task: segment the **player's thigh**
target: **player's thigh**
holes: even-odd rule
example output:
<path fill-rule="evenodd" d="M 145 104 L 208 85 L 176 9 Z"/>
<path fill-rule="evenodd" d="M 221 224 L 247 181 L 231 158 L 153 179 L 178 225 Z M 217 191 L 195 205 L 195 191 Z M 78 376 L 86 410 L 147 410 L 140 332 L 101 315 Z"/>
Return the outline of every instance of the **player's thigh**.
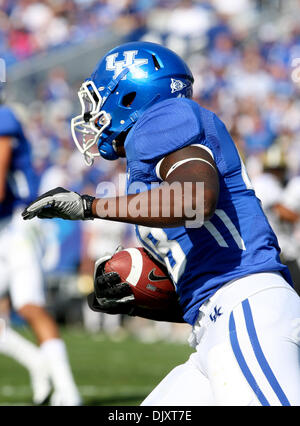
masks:
<path fill-rule="evenodd" d="M 300 327 L 300 299 L 295 292 L 287 288 L 273 288 L 259 292 L 244 300 L 231 311 L 227 324 L 228 330 L 226 339 L 211 347 L 207 353 L 207 373 L 217 402 L 222 405 L 300 405 L 300 349 L 299 345 Z"/>
<path fill-rule="evenodd" d="M 35 235 L 35 228 L 25 223 L 19 223 L 19 221 L 15 221 L 12 226 L 10 248 L 8 259 L 9 269 L 11 271 L 9 288 L 12 302 L 15 309 L 18 309 L 27 304 L 32 304 L 40 306 L 45 305 L 44 283 L 41 265 L 41 258 Z"/>
<path fill-rule="evenodd" d="M 208 379 L 203 375 L 190 358 L 187 362 L 174 368 L 158 385 L 141 404 L 144 406 L 184 406 L 188 405 L 193 406 L 206 406 L 214 404 L 210 385 Z"/>

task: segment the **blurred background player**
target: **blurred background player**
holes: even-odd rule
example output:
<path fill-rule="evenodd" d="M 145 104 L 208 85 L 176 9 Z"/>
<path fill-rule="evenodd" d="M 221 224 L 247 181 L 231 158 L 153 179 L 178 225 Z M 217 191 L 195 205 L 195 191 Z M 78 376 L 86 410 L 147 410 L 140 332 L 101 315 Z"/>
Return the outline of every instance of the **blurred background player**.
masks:
<path fill-rule="evenodd" d="M 263 208 L 278 239 L 281 250 L 281 256 L 282 260 L 289 268 L 292 275 L 294 284 L 296 290 L 300 295 L 300 272 L 298 263 L 300 252 L 300 241 L 295 232 L 295 227 L 299 221 L 299 206 L 300 188 L 298 182 L 299 178 L 292 179 L 286 188 L 288 165 L 287 167 L 286 157 L 282 146 L 275 142 L 262 156 L 262 173 L 252 179 L 253 184 L 257 197 L 261 200 Z"/>
<path fill-rule="evenodd" d="M 25 136 L 20 122 L 10 107 L 1 104 L 0 109 L 0 255 L 0 295 L 8 291 L 12 302 L 12 306 L 28 323 L 33 331 L 40 346 L 34 345 L 10 328 L 8 328 L 5 339 L 0 345 L 0 352 L 13 358 L 27 368 L 30 374 L 33 391 L 33 401 L 37 404 L 43 403 L 50 394 L 53 385 L 54 391 L 51 397 L 51 405 L 79 405 L 81 400 L 72 375 L 64 342 L 60 338 L 56 323 L 44 308 L 45 303 L 44 284 L 41 266 L 41 257 L 37 224 L 24 225 L 20 219 L 20 210 L 23 204 L 37 196 L 38 178 L 31 164 L 31 155 L 30 146 Z"/>
<path fill-rule="evenodd" d="M 295 246 L 297 247 L 295 254 L 291 260 L 287 259 L 286 262 L 294 279 L 296 291 L 300 294 L 300 177 L 296 176 L 290 179 L 284 190 L 282 202 L 283 207 L 288 211 L 293 212 L 289 216 L 291 225 L 290 234 L 291 242 L 295 242 Z"/>

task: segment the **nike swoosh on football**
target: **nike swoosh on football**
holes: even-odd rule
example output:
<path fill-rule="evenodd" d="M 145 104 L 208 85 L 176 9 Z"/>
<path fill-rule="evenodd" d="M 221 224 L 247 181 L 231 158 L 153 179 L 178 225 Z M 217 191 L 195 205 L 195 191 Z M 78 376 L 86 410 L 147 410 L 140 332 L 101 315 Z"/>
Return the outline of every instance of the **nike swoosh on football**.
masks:
<path fill-rule="evenodd" d="M 166 276 L 159 276 L 154 274 L 154 271 L 157 269 L 155 268 L 153 269 L 152 269 L 148 275 L 148 279 L 151 281 L 162 281 L 166 279 L 168 279 L 168 277 Z"/>

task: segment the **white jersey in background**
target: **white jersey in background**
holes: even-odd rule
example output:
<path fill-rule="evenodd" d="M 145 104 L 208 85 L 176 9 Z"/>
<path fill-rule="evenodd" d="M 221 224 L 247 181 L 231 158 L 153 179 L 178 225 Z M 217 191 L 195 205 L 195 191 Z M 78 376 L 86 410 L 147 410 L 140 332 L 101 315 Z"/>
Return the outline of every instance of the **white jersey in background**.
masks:
<path fill-rule="evenodd" d="M 284 259 L 289 260 L 294 260 L 298 257 L 300 248 L 300 240 L 296 239 L 293 232 L 294 228 L 292 224 L 282 221 L 272 208 L 278 204 L 282 204 L 294 211 L 294 198 L 295 188 L 285 189 L 277 177 L 271 173 L 263 173 L 251 179 L 254 187 L 256 195 L 260 200 L 264 211 L 278 239 L 279 245 Z M 299 210 L 300 208 L 300 195 L 298 195 L 299 203 Z"/>

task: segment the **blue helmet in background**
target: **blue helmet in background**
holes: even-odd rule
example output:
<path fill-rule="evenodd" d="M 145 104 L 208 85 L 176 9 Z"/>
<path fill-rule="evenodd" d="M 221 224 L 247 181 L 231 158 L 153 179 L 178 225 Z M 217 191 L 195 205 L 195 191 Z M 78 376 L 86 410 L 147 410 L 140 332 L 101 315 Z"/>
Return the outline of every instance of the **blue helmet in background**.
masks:
<path fill-rule="evenodd" d="M 183 60 L 172 51 L 158 44 L 147 42 L 132 42 L 118 46 L 107 53 L 99 63 L 90 78 L 83 83 L 78 93 L 79 98 L 82 108 L 81 114 L 73 118 L 71 122 L 72 136 L 77 147 L 83 155 L 87 164 L 91 165 L 95 157 L 101 155 L 104 159 L 113 160 L 118 158 L 114 146 L 115 140 L 120 134 L 129 130 L 145 110 L 154 104 L 166 99 L 180 97 L 192 98 L 192 85 L 194 80 L 191 71 Z"/>

